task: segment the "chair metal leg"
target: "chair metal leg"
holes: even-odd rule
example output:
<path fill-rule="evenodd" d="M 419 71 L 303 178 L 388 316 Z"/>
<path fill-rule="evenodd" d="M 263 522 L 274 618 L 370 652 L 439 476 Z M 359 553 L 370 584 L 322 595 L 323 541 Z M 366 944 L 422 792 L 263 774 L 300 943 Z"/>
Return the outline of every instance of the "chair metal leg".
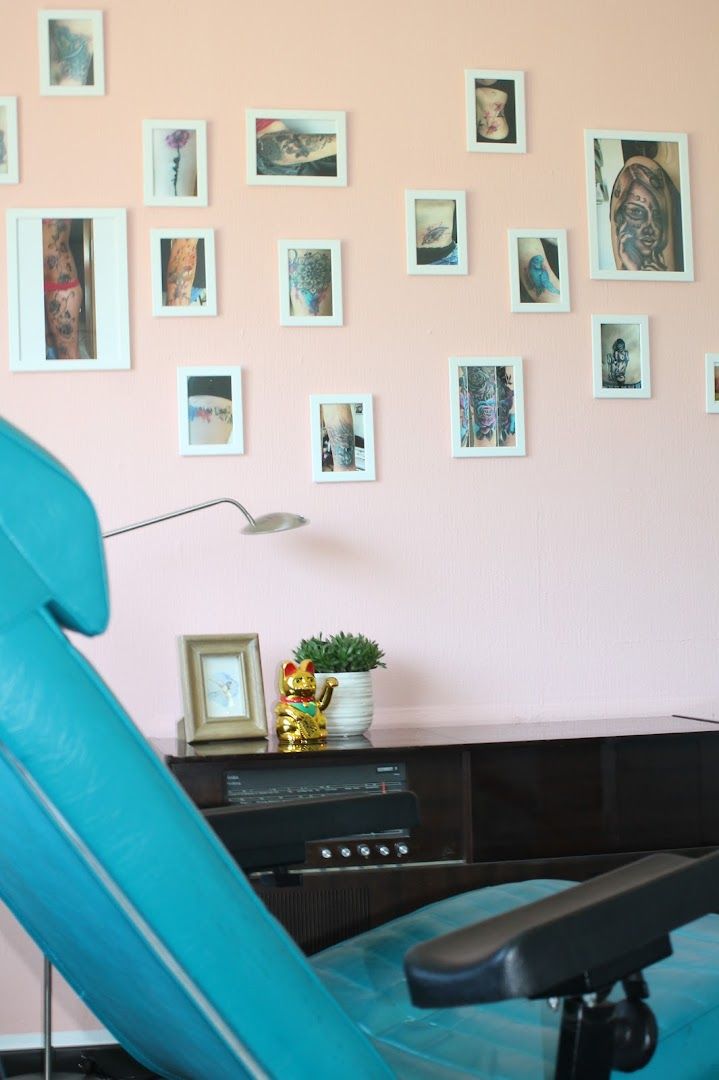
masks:
<path fill-rule="evenodd" d="M 52 966 L 47 958 L 43 956 L 43 1069 L 41 1073 L 21 1074 L 23 1075 L 8 1078 L 8 1080 L 78 1080 L 83 1074 L 79 1072 L 57 1072 L 52 1069 Z"/>

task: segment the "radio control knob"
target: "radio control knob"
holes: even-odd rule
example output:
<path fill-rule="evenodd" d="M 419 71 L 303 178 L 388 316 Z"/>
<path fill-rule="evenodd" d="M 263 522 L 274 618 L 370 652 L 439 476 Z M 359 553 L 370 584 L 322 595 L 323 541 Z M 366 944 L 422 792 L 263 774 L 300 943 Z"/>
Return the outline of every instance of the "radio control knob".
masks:
<path fill-rule="evenodd" d="M 363 844 L 358 845 L 357 851 L 359 855 L 366 858 L 371 854 L 371 850 L 368 844 Z"/>
<path fill-rule="evenodd" d="M 320 854 L 321 858 L 327 860 L 332 857 L 332 852 L 330 848 L 324 847 L 320 849 Z"/>
<path fill-rule="evenodd" d="M 377 849 L 379 854 L 384 857 L 389 856 L 390 852 L 389 847 L 385 844 L 380 844 Z"/>
<path fill-rule="evenodd" d="M 400 842 L 395 844 L 395 851 L 397 855 L 401 857 L 407 855 L 409 851 L 408 844 Z"/>
<path fill-rule="evenodd" d="M 343 858 L 347 858 L 351 857 L 352 852 L 350 848 L 346 846 L 339 847 L 339 853 Z"/>

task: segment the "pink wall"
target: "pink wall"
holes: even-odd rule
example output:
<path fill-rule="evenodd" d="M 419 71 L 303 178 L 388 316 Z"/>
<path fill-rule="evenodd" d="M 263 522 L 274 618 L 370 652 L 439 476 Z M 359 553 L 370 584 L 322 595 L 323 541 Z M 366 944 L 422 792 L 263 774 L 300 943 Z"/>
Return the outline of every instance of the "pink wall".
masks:
<path fill-rule="evenodd" d="M 0 40 L 0 93 L 19 96 L 22 183 L 0 187 L 0 207 L 128 207 L 132 371 L 101 373 L 10 374 L 2 342 L 0 410 L 63 459 L 92 493 L 106 528 L 216 496 L 234 495 L 256 512 L 285 507 L 308 515 L 312 528 L 264 539 L 239 536 L 237 514 L 227 507 L 112 541 L 107 552 L 115 617 L 105 638 L 83 647 L 148 735 L 170 735 L 181 711 L 176 640 L 180 634 L 258 632 L 270 706 L 276 668 L 301 635 L 358 629 L 381 641 L 390 665 L 375 681 L 380 723 L 409 719 L 424 706 L 436 722 L 662 714 L 714 708 L 717 697 L 717 513 L 707 486 L 719 442 L 719 418 L 704 411 L 704 352 L 719 350 L 715 308 L 717 274 L 714 46 L 719 19 L 713 0 L 683 5 L 680 32 L 674 2 L 637 0 L 629 20 L 625 3 L 557 0 L 550 7 L 509 0 L 498 11 L 474 0 L 296 4 L 273 0 L 254 6 L 214 0 L 198 5 L 106 0 L 106 97 L 49 98 L 38 95 L 36 7 L 25 2 L 8 7 Z M 584 127 L 689 133 L 696 280 L 693 284 L 589 280 L 583 149 Z M 248 187 L 245 182 L 245 107 L 347 109 L 350 177 L 347 189 Z M 527 457 L 460 461 L 449 456 L 448 356 L 519 355 L 525 359 Z M 241 364 L 244 370 L 246 453 L 243 457 L 183 458 L 177 452 L 175 369 L 192 364 Z M 220 315 L 205 319 L 158 319 L 151 314 L 149 229 L 161 226 L 215 227 Z M 279 327 L 275 242 L 298 235 L 343 241 L 345 326 L 320 330 Z M 142 205 L 141 121 L 145 118 L 207 119 L 210 199 L 207 209 L 150 208 Z M 308 394 L 373 393 L 378 481 L 364 484 L 313 484 L 310 472 Z M 467 190 L 470 272 L 466 278 L 410 277 L 405 272 L 404 188 L 455 188 Z M 463 71 L 474 66 L 526 71 L 528 154 L 472 154 L 465 151 Z M 595 401 L 591 387 L 590 314 L 622 311 L 650 315 L 653 398 L 648 401 Z M 572 312 L 561 315 L 510 314 L 506 232 L 521 227 L 568 229 Z M 0 942 L 6 986 L 0 1032 L 38 1031 L 38 957 L 4 914 Z M 96 1028 L 80 1004 L 60 994 L 59 1029 Z"/>

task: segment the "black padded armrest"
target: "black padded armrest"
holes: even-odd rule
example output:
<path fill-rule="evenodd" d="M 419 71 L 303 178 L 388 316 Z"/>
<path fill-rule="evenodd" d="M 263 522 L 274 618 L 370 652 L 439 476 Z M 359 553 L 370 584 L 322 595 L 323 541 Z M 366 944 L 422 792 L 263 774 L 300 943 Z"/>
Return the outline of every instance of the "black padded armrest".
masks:
<path fill-rule="evenodd" d="M 419 823 L 418 800 L 411 791 L 361 795 L 341 795 L 324 798 L 312 798 L 251 807 L 227 806 L 202 810 L 204 816 L 230 852 L 245 870 L 279 867 L 305 862 L 305 842 L 409 828 Z"/>
<path fill-rule="evenodd" d="M 418 1006 L 439 1007 L 490 1002 L 519 997 L 539 998 L 587 992 L 601 988 L 672 953 L 668 932 L 719 908 L 719 852 L 695 860 L 674 854 L 654 854 L 567 890 L 411 948 L 404 961 L 412 1001 Z"/>

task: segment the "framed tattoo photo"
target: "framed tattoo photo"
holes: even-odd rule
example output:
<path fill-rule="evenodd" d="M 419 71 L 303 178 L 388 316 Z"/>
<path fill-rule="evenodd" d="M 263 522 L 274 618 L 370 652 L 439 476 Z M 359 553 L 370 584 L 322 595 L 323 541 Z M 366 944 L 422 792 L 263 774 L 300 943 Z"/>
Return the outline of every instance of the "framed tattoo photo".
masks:
<path fill-rule="evenodd" d="M 130 367 L 126 211 L 122 209 L 49 209 L 7 210 L 8 284 L 10 370 L 20 372 L 123 370 Z"/>
<path fill-rule="evenodd" d="M 467 150 L 477 152 L 504 153 L 526 153 L 526 141 L 524 72 L 477 69 L 465 70 Z"/>
<path fill-rule="evenodd" d="M 719 354 L 715 353 L 708 353 L 705 357 L 706 409 L 707 413 L 719 413 Z"/>
<path fill-rule="evenodd" d="M 510 456 L 522 456 L 526 455 L 525 438 L 523 376 L 522 358 L 517 357 L 451 357 L 449 362 L 450 388 L 451 453 L 453 457 Z"/>
<path fill-rule="evenodd" d="M 247 183 L 253 185 L 331 186 L 347 186 L 347 174 L 346 114 L 342 111 L 320 111 L 277 109 L 246 109 Z"/>
<path fill-rule="evenodd" d="M 143 125 L 143 150 L 144 204 L 155 206 L 208 206 L 208 194 L 206 134 L 206 122 L 201 120 L 144 120 Z"/>
<path fill-rule="evenodd" d="M 376 480 L 372 398 L 371 394 L 310 395 L 312 471 L 312 477 L 314 482 L 343 482 Z"/>
<path fill-rule="evenodd" d="M 19 182 L 18 131 L 17 122 L 17 97 L 0 97 L 0 184 L 15 184 Z"/>
<path fill-rule="evenodd" d="M 188 743 L 222 740 L 267 738 L 267 722 L 258 635 L 252 633 L 229 636 L 215 635 L 179 637 L 179 644 L 185 736 Z"/>
<path fill-rule="evenodd" d="M 593 390 L 595 398 L 651 398 L 649 336 L 648 317 L 644 315 L 592 315 Z"/>
<path fill-rule="evenodd" d="M 693 260 L 687 135 L 651 132 L 591 130 L 585 132 L 585 155 L 590 253 L 590 276 L 595 279 L 693 281 Z"/>
<path fill-rule="evenodd" d="M 102 96 L 105 91 L 103 24 L 102 11 L 82 9 L 62 10 L 39 10 L 38 17 L 40 84 L 40 94 L 45 95 L 76 96 Z"/>
<path fill-rule="evenodd" d="M 284 326 L 343 326 L 341 247 L 339 240 L 281 240 L 278 245 L 279 265 L 280 324 Z"/>
<path fill-rule="evenodd" d="M 540 313 L 569 312 L 570 304 L 566 230 L 519 229 L 509 231 L 509 254 L 511 311 Z"/>
<path fill-rule="evenodd" d="M 241 366 L 184 366 L 177 369 L 178 424 L 180 451 L 182 456 L 229 455 L 240 455 L 244 453 L 243 409 Z"/>
<path fill-rule="evenodd" d="M 215 316 L 217 312 L 214 233 L 213 229 L 179 228 L 151 229 L 152 295 L 153 315 L 186 317 L 199 316 Z"/>
<path fill-rule="evenodd" d="M 466 214 L 466 192 L 461 190 L 406 190 L 405 196 L 407 272 L 411 275 L 466 275 L 468 271 L 467 221 Z"/>

